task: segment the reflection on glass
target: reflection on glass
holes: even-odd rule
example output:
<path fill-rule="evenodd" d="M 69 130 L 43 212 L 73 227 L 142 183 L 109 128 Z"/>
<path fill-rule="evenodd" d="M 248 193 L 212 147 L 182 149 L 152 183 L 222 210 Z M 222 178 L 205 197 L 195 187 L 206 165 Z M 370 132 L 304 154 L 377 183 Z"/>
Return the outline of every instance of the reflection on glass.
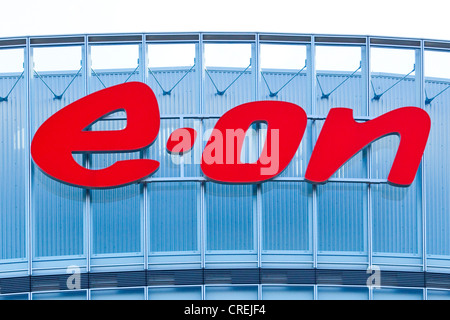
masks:
<path fill-rule="evenodd" d="M 425 51 L 424 63 L 425 65 L 425 108 L 431 119 L 431 129 L 425 152 L 425 159 L 423 163 L 425 174 L 425 187 L 426 199 L 434 199 L 426 201 L 427 233 L 427 237 L 426 241 L 428 254 L 438 257 L 444 255 L 450 255 L 450 243 L 447 238 L 450 233 L 450 221 L 448 213 L 450 210 L 450 204 L 447 197 L 450 192 L 450 168 L 447 161 L 450 157 L 450 135 L 449 131 L 450 115 L 448 107 L 450 103 L 450 52 L 430 51 Z"/>

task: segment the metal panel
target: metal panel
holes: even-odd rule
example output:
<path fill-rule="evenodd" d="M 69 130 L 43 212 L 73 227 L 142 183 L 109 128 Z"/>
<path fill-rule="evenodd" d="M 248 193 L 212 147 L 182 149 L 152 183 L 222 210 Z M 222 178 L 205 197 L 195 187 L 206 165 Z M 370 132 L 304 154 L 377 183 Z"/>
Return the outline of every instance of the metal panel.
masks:
<path fill-rule="evenodd" d="M 206 183 L 205 200 L 206 198 L 206 209 L 207 251 L 228 250 L 251 250 L 255 249 L 254 219 L 252 199 L 256 191 L 253 185 L 230 185 L 211 183 Z"/>
<path fill-rule="evenodd" d="M 295 250 L 310 251 L 312 246 L 311 241 L 311 223 L 312 209 L 311 205 L 312 193 L 312 185 L 300 182 L 268 182 L 262 185 L 262 251 Z"/>
<path fill-rule="evenodd" d="M 25 258 L 26 254 L 26 201 L 25 203 L 27 175 L 25 170 L 26 162 L 26 154 L 28 150 L 25 144 L 27 128 L 26 119 L 25 80 L 20 74 L 5 76 L 0 77 L 0 96 L 5 97 L 11 91 L 7 101 L 0 102 L 0 153 L 1 157 L 0 166 L 0 201 L 1 205 L 0 214 L 0 260 L 9 259 Z"/>
<path fill-rule="evenodd" d="M 425 176 L 425 180 L 427 220 L 427 252 L 431 255 L 443 255 L 450 256 L 450 243 L 449 239 L 450 229 L 450 204 L 448 196 L 450 193 L 450 167 L 448 163 L 450 156 L 450 133 L 449 129 L 450 117 L 449 107 L 450 103 L 450 92 L 444 92 L 425 107 L 431 119 L 431 129 L 424 156 L 425 160 L 424 164 Z M 427 81 L 426 86 L 429 95 L 434 95 L 448 87 L 450 82 Z"/>
<path fill-rule="evenodd" d="M 82 189 L 65 185 L 45 175 L 33 162 L 32 167 L 32 204 L 34 257 L 43 257 L 77 255 L 83 255 L 83 215 L 84 193 Z M 83 93 L 83 85 L 82 76 L 79 74 L 67 90 L 61 100 L 54 99 L 54 96 L 45 83 L 57 94 L 61 94 L 76 74 L 76 71 L 72 73 L 40 73 L 40 78 L 36 76 L 31 80 L 32 92 L 31 129 L 33 135 L 40 125 L 54 113 L 70 103 L 82 97 Z M 83 158 L 79 155 L 74 158 L 81 164 Z"/>
<path fill-rule="evenodd" d="M 190 182 L 182 183 L 172 183 L 150 183 L 148 186 L 148 214 L 150 240 L 149 247 L 150 253 L 164 252 L 199 251 L 198 244 L 199 235 L 198 224 L 198 218 L 200 202 L 198 195 L 200 191 L 200 184 Z"/>
<path fill-rule="evenodd" d="M 177 68 L 165 69 L 159 68 L 148 73 L 148 85 L 151 87 L 157 99 L 161 116 L 162 115 L 173 114 L 197 114 L 200 112 L 199 107 L 199 103 L 197 103 L 195 98 L 196 96 L 197 84 L 196 80 L 197 76 L 195 69 L 190 70 L 190 68 L 183 69 Z M 164 91 L 168 91 L 172 89 L 171 94 L 165 94 Z"/>
<path fill-rule="evenodd" d="M 357 254 L 361 254 L 367 252 L 367 229 L 366 231 L 367 208 L 366 185 L 360 184 L 328 183 L 327 185 L 318 187 L 317 209 L 318 215 L 318 234 L 319 238 L 318 242 L 319 252 L 342 251 Z"/>
<path fill-rule="evenodd" d="M 253 101 L 252 92 L 254 85 L 252 79 L 251 71 L 247 70 L 223 95 L 219 95 L 214 87 L 211 80 L 207 77 L 205 79 L 205 91 L 204 112 L 208 114 L 222 114 L 234 107 L 247 102 Z M 238 70 L 229 68 L 208 68 L 208 72 L 219 90 L 224 90 L 243 72 L 243 68 Z"/>

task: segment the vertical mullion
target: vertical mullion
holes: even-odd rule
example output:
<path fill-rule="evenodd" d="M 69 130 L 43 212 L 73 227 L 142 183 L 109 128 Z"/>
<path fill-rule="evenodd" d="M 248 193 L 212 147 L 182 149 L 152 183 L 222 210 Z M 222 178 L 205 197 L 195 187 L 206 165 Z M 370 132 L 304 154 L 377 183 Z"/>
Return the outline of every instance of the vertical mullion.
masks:
<path fill-rule="evenodd" d="M 26 195 L 26 235 L 26 255 L 28 259 L 28 275 L 32 275 L 33 243 L 32 239 L 33 235 L 32 228 L 32 189 L 32 183 L 31 168 L 32 164 L 31 160 L 31 156 L 28 151 L 25 157 L 27 165 L 26 167 L 27 173 L 26 175 L 27 179 L 26 184 L 27 188 Z M 32 136 L 31 105 L 31 87 L 32 65 L 32 56 L 29 36 L 26 39 L 26 44 L 24 62 L 26 85 L 26 114 L 27 118 L 25 123 L 27 127 L 26 144 L 29 151 Z"/>
<path fill-rule="evenodd" d="M 316 78 L 315 55 L 315 37 L 313 34 L 311 37 L 311 42 L 308 59 L 309 61 L 308 67 L 310 70 L 310 85 L 311 113 L 316 116 Z M 317 185 L 313 184 L 312 189 L 312 206 L 313 242 L 312 246 L 313 252 L 313 268 L 316 269 L 318 265 L 318 250 L 317 209 Z M 314 145 L 315 138 L 316 132 L 315 133 L 316 123 L 314 122 L 310 125 L 312 126 L 311 131 L 312 132 L 311 137 L 312 145 Z M 317 285 L 314 285 L 314 299 L 317 300 Z"/>
<path fill-rule="evenodd" d="M 368 265 L 371 269 L 373 261 L 372 257 L 373 251 L 373 245 L 372 222 L 372 209 L 371 184 L 369 183 L 367 187 L 367 242 L 368 248 L 367 252 L 368 256 Z M 366 97 L 365 95 L 366 111 L 366 115 L 370 118 L 370 87 L 371 75 L 370 52 L 370 38 L 366 36 L 365 63 L 366 72 L 365 77 L 365 89 Z M 371 162 L 371 144 L 369 144 L 366 149 L 367 173 L 367 177 L 370 182 L 372 177 Z M 369 291 L 369 296 L 371 295 L 372 291 Z"/>
<path fill-rule="evenodd" d="M 425 165 L 424 167 L 425 159 L 425 153 L 422 156 L 422 162 L 420 167 L 421 181 L 421 189 L 422 229 L 422 251 L 423 267 L 423 271 L 426 272 L 427 270 L 427 241 L 426 237 L 427 221 L 426 199 L 425 170 Z M 419 97 L 420 101 L 419 107 L 422 109 L 425 109 L 425 96 L 424 92 L 425 88 L 424 61 L 424 40 L 421 40 L 420 51 L 419 53 L 420 91 Z M 425 299 L 427 299 L 427 292 L 425 289 Z"/>
<path fill-rule="evenodd" d="M 262 267 L 262 204 L 262 187 L 260 182 L 256 186 L 256 222 L 257 250 L 257 267 L 260 268 Z M 259 34 L 255 34 L 255 42 L 253 45 L 252 68 L 252 72 L 254 76 L 254 87 L 253 100 L 256 101 L 258 100 L 260 92 L 260 51 Z M 256 137 L 256 148 L 253 149 L 257 151 L 257 158 L 260 154 L 260 147 L 261 149 L 260 140 L 260 134 L 257 134 Z M 262 300 L 262 287 L 261 283 L 258 283 L 258 300 Z M 258 124 L 256 129 L 258 133 L 259 133 L 260 125 Z"/>
<path fill-rule="evenodd" d="M 197 80 L 199 84 L 198 88 L 199 96 L 199 113 L 203 115 L 204 109 L 204 85 L 205 81 L 204 58 L 204 52 L 203 33 L 199 33 L 199 41 L 197 49 L 197 58 L 198 62 L 197 64 L 198 76 Z M 201 268 L 204 269 L 206 265 L 206 234 L 205 193 L 205 182 L 200 182 L 200 192 L 201 196 L 200 213 L 200 240 L 201 264 Z M 200 143 L 203 144 L 203 137 L 204 125 L 202 120 L 201 131 L 201 139 Z M 202 299 L 205 299 L 205 291 L 203 288 L 202 293 Z"/>
<path fill-rule="evenodd" d="M 143 183 L 141 190 L 141 208 L 142 216 L 141 220 L 143 224 L 141 228 L 142 234 L 142 248 L 144 263 L 144 270 L 146 271 L 148 268 L 148 234 L 149 230 L 148 225 L 148 199 L 147 190 L 148 188 L 147 183 Z M 148 74 L 147 70 L 148 66 L 148 53 L 145 34 L 142 34 L 141 48 L 140 53 L 140 58 L 141 81 L 147 85 L 147 78 Z M 140 158 L 148 158 L 148 147 L 140 152 Z M 145 300 L 149 299 L 148 298 L 148 289 L 146 286 L 145 293 Z"/>
<path fill-rule="evenodd" d="M 85 195 L 86 199 L 85 203 L 86 221 L 86 227 L 85 234 L 86 232 L 87 262 L 87 271 L 90 272 L 91 268 L 91 261 L 92 241 L 92 237 L 91 228 L 92 224 L 91 209 L 91 194 L 89 189 L 85 189 Z M 87 96 L 90 92 L 91 68 L 91 48 L 88 40 L 88 36 L 85 36 L 84 43 L 85 61 L 84 63 L 86 71 L 84 75 L 84 87 L 85 93 Z M 84 156 L 85 164 L 86 168 L 90 168 L 91 161 L 90 163 L 91 156 L 88 154 Z M 90 290 L 88 293 L 88 297 L 90 300 Z"/>

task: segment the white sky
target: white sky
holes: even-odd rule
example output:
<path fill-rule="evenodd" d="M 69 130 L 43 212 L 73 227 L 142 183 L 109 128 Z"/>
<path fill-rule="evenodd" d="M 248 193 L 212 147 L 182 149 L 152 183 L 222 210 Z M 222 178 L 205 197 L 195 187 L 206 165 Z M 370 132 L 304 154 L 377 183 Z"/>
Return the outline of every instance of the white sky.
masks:
<path fill-rule="evenodd" d="M 380 0 L 374 1 L 352 0 L 276 0 L 229 0 L 225 1 L 209 0 L 126 0 L 1 0 L 0 37 L 11 36 L 117 32 L 243 31 L 347 34 L 401 36 L 450 40 L 450 30 L 448 20 L 449 0 Z"/>
<path fill-rule="evenodd" d="M 401 0 L 381 0 L 373 1 L 351 0 L 276 0 L 229 0 L 225 1 L 207 0 L 70 0 L 0 0 L 1 15 L 0 24 L 0 37 L 96 33 L 218 31 L 236 31 L 329 34 L 348 34 L 407 37 L 450 40 L 450 27 L 448 15 L 450 4 L 448 0 L 409 1 Z M 94 69 L 137 66 L 137 47 L 97 47 L 92 49 L 92 65 Z M 304 65 L 305 53 L 303 47 L 264 46 L 262 50 L 262 67 L 301 69 Z M 353 71 L 359 66 L 360 50 L 340 49 L 318 48 L 316 57 L 318 70 L 338 70 Z M 205 48 L 206 65 L 246 67 L 249 63 L 251 53 L 249 47 L 216 47 L 211 45 Z M 372 50 L 372 71 L 380 71 L 407 74 L 414 66 L 414 53 L 397 50 L 386 55 L 387 51 L 377 52 Z M 60 48 L 57 54 L 35 50 L 35 68 L 44 70 L 79 69 L 82 51 L 74 50 L 65 52 Z M 169 57 L 175 65 L 191 66 L 194 62 L 194 47 L 164 49 L 154 45 L 149 51 L 150 67 L 163 66 Z M 444 76 L 450 79 L 450 63 L 449 54 L 427 52 L 425 62 L 426 73 L 431 76 Z M 7 65 L 0 63 L 0 72 L 9 72 L 21 69 L 20 53 L 0 49 L 0 61 L 8 61 Z"/>

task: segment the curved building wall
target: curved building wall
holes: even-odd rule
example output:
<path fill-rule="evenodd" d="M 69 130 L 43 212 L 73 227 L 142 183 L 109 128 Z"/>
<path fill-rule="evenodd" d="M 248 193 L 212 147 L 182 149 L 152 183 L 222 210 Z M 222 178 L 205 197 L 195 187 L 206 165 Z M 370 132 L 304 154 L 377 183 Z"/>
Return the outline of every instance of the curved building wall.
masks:
<path fill-rule="evenodd" d="M 450 205 L 447 198 L 450 188 L 448 123 L 450 98 L 450 79 L 425 77 L 424 56 L 427 51 L 447 51 L 449 43 L 422 40 L 329 36 L 248 34 L 145 34 L 23 38 L 0 40 L 0 51 L 15 50 L 24 57 L 24 73 L 0 73 L 0 97 L 7 97 L 0 102 L 1 139 L 0 150 L 0 298 L 51 299 L 63 298 L 86 299 L 130 298 L 135 299 L 327 299 L 450 298 Z M 76 162 L 91 169 L 103 168 L 123 159 L 150 158 L 161 162 L 160 168 L 153 176 L 137 184 L 109 190 L 89 190 L 65 185 L 45 175 L 31 160 L 28 147 L 38 127 L 56 111 L 87 94 L 126 81 L 142 81 L 149 85 L 157 96 L 161 117 L 161 128 L 156 142 L 140 153 L 75 155 Z M 240 104 L 257 100 L 276 100 L 293 102 L 301 106 L 308 114 L 308 124 L 298 151 L 284 172 L 269 182 L 251 185 L 226 185 L 214 183 L 203 176 L 199 164 L 202 150 L 217 119 L 226 111 Z M 390 136 L 379 140 L 360 152 L 334 174 L 327 184 L 316 186 L 305 182 L 304 175 L 314 144 L 331 107 L 352 108 L 357 121 L 366 121 L 394 109 L 413 105 L 425 109 L 431 117 L 431 132 L 422 161 L 413 184 L 405 189 L 387 185 L 387 177 L 398 146 L 398 138 Z M 80 70 L 36 71 L 33 66 L 36 49 L 72 46 L 79 48 L 82 58 Z M 93 69 L 92 48 L 112 45 L 119 47 L 133 45 L 139 58 L 136 68 Z M 414 72 L 403 74 L 371 71 L 371 52 L 372 48 L 401 49 L 412 52 Z M 299 56 L 298 69 L 262 68 L 261 47 L 270 45 L 298 46 L 306 55 L 305 67 Z M 191 43 L 196 59 L 188 66 L 152 67 L 151 52 L 153 46 Z M 323 70 L 316 52 L 322 47 L 350 48 L 360 53 L 355 69 Z M 232 53 L 233 46 L 247 45 L 249 65 L 207 65 L 206 47 L 221 44 Z M 181 127 L 194 127 L 199 134 L 193 150 L 182 157 L 169 155 L 164 148 L 170 133 Z M 117 130 L 126 126 L 126 114 L 115 113 L 92 125 L 91 130 Z M 264 135 L 264 127 L 255 127 L 257 134 L 247 138 L 244 148 L 247 160 L 257 158 Z M 381 270 L 381 288 L 367 287 L 367 280 L 375 270 Z M 68 290 L 68 277 L 79 274 L 80 283 L 74 290 Z"/>

